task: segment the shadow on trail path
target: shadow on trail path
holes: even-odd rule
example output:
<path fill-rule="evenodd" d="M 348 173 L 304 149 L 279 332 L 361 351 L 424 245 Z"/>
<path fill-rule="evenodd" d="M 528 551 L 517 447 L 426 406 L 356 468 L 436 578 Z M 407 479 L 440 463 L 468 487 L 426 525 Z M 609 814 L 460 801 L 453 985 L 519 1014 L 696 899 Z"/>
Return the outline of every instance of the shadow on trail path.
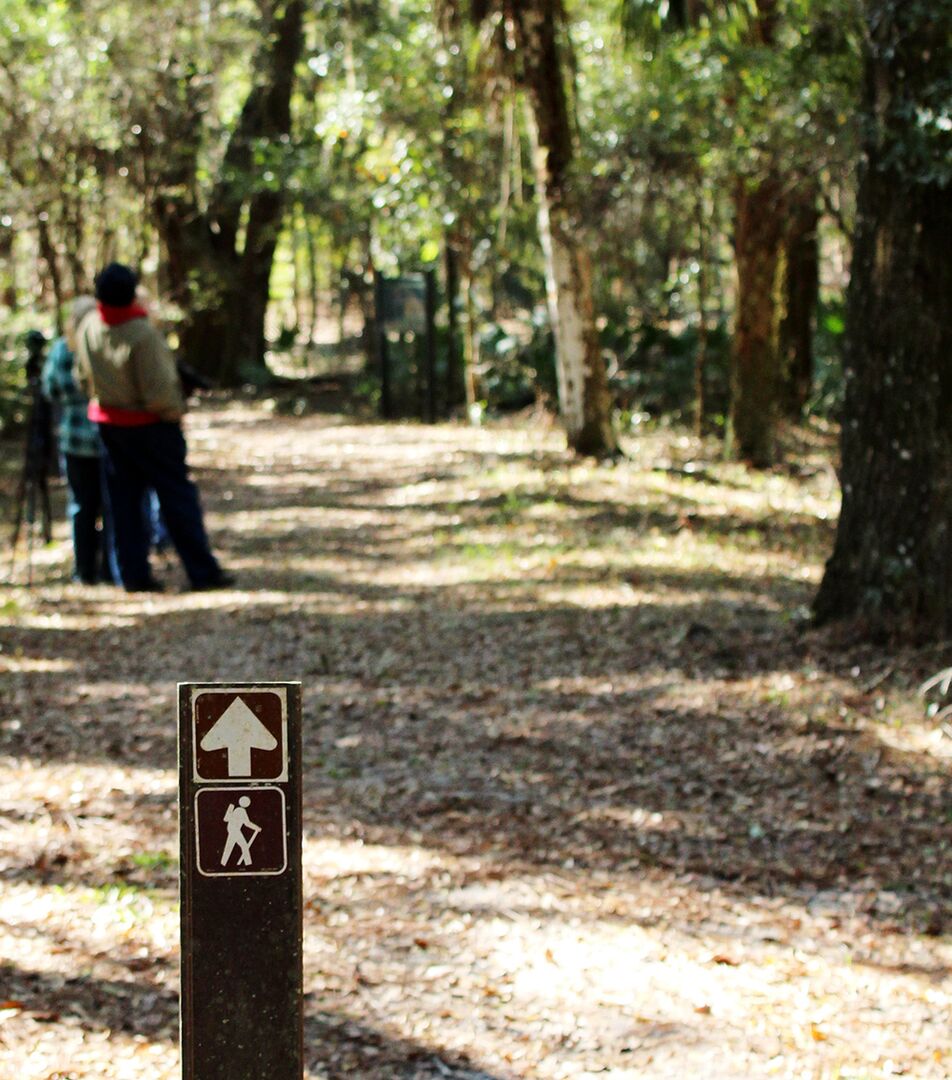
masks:
<path fill-rule="evenodd" d="M 151 939 L 155 926 L 173 926 L 176 873 L 175 682 L 292 679 L 304 681 L 307 1051 L 316 1077 L 372 1080 L 498 1080 L 614 1066 L 646 1075 L 701 1075 L 715 1053 L 729 1076 L 768 1075 L 778 1044 L 755 1033 L 765 992 L 781 1014 L 805 992 L 842 996 L 856 1026 L 887 992 L 918 1002 L 909 1030 L 935 1029 L 926 995 L 949 974 L 944 951 L 932 942 L 952 925 L 952 790 L 947 762 L 910 718 L 910 689 L 933 656 L 842 646 L 798 626 L 831 541 L 831 497 L 822 476 L 754 475 L 718 463 L 682 470 L 669 445 L 642 444 L 635 459 L 610 470 L 571 461 L 544 431 L 346 424 L 329 417 L 263 418 L 251 406 L 219 407 L 195 416 L 190 441 L 212 535 L 239 587 L 213 595 L 178 592 L 178 567 L 162 568 L 171 591 L 147 598 L 67 585 L 65 531 L 38 563 L 36 588 L 10 587 L 0 606 L 0 884 L 25 933 L 50 938 L 47 968 L 19 941 L 18 963 L 0 969 L 4 992 L 24 1017 L 3 1029 L 52 1044 L 78 1027 L 114 1049 L 108 1031 L 145 1040 L 166 1061 L 175 1057 L 175 928 Z M 121 919 L 123 897 L 155 896 L 156 915 L 106 951 L 97 937 L 100 918 Z M 807 1027 L 797 1063 L 838 1070 L 846 1040 L 824 1042 Z M 616 997 L 586 1001 L 618 976 Z M 733 1016 L 713 1015 L 726 991 Z"/>
<path fill-rule="evenodd" d="M 84 1034 L 143 1036 L 153 1044 L 167 1044 L 171 1055 L 178 1040 L 178 993 L 157 977 L 102 978 L 87 974 L 73 976 L 23 969 L 4 962 L 0 967 L 0 983 L 4 988 L 6 1010 L 14 1007 L 23 1022 L 44 1027 L 57 1023 Z M 356 1075 L 365 1080 L 497 1080 L 493 1076 L 474 1067 L 464 1055 L 443 1054 L 418 1042 L 393 1038 L 350 1015 L 315 1010 L 305 996 L 305 1063 L 310 1075 L 325 1080 L 348 1080 Z"/>
<path fill-rule="evenodd" d="M 225 561 L 240 574 L 241 591 L 207 598 L 175 594 L 143 601 L 103 592 L 37 594 L 30 613 L 6 629 L 7 655 L 17 655 L 0 747 L 38 762 L 85 761 L 167 771 L 174 763 L 170 689 L 177 679 L 302 678 L 307 686 L 307 818 L 310 828 L 397 842 L 411 835 L 426 845 L 512 864 L 609 870 L 625 876 L 654 867 L 765 895 L 787 894 L 805 904 L 817 892 L 853 893 L 869 917 L 937 933 L 952 915 L 949 883 L 936 853 L 948 844 L 952 785 L 933 757 L 887 746 L 868 719 L 869 701 L 845 710 L 843 665 L 788 622 L 790 612 L 810 599 L 815 562 L 830 534 L 828 523 L 798 509 L 798 491 L 777 489 L 789 502 L 783 514 L 746 491 L 740 502 L 712 496 L 708 472 L 669 491 L 651 470 L 580 471 L 557 450 L 498 450 L 490 433 L 418 428 L 355 428 L 284 422 L 256 430 L 243 461 L 208 466 L 228 433 L 213 425 L 198 438 L 201 486 Z M 133 819 L 141 811 L 114 797 L 114 813 Z"/>

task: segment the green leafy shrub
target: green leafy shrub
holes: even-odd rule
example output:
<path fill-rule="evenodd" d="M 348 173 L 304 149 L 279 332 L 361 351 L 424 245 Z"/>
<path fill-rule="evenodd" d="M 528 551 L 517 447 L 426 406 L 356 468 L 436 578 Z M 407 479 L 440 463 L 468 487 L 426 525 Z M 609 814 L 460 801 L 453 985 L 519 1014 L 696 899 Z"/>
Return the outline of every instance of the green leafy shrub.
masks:
<path fill-rule="evenodd" d="M 25 422 L 28 408 L 24 363 L 26 358 L 21 333 L 2 333 L 0 337 L 0 436 L 7 436 Z"/>
<path fill-rule="evenodd" d="M 624 411 L 643 411 L 653 416 L 670 415 L 674 416 L 689 412 L 693 406 L 695 365 L 700 342 L 697 327 L 690 325 L 678 332 L 662 325 L 646 324 L 636 329 L 608 324 L 602 332 L 602 341 L 609 359 L 610 384 L 615 398 L 616 407 Z M 721 324 L 707 331 L 705 371 L 705 397 L 707 414 L 717 414 L 726 412 L 729 392 L 729 336 L 725 325 Z"/>
<path fill-rule="evenodd" d="M 808 411 L 819 416 L 837 416 L 842 403 L 844 388 L 842 354 L 845 331 L 845 302 L 842 297 L 834 301 L 821 303 L 818 312 L 814 341 L 814 371 L 813 390 L 808 405 Z"/>

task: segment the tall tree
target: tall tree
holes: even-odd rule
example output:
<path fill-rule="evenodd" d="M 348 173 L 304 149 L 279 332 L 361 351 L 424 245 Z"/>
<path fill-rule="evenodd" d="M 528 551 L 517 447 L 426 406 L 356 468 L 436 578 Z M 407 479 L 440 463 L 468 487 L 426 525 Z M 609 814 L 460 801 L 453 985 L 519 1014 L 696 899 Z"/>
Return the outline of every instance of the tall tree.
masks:
<path fill-rule="evenodd" d="M 948 423 L 952 388 L 952 324 L 948 313 L 952 290 L 952 116 L 952 0 L 867 0 L 864 70 L 864 157 L 857 199 L 856 234 L 847 312 L 846 385 L 842 432 L 842 510 L 834 548 L 814 606 L 818 620 L 857 616 L 876 628 L 952 633 L 952 424 Z"/>
<path fill-rule="evenodd" d="M 259 5 L 262 25 L 251 85 L 226 149 L 213 190 L 205 203 L 198 198 L 195 181 L 201 161 L 203 114 L 200 82 L 193 72 L 171 65 L 167 75 L 164 153 L 156 159 L 153 206 L 167 256 L 169 293 L 187 313 L 181 336 L 184 354 L 195 367 L 227 384 L 264 375 L 265 323 L 273 258 L 285 210 L 284 190 L 292 124 L 291 100 L 296 68 L 304 43 L 304 0 L 267 0 Z"/>
<path fill-rule="evenodd" d="M 798 419 L 807 403 L 812 386 L 814 365 L 813 340 L 816 310 L 819 292 L 820 258 L 819 229 L 819 185 L 814 177 L 806 177 L 788 194 L 786 222 L 783 240 L 783 272 L 784 282 L 783 313 L 779 331 L 781 390 L 781 406 L 787 415 Z"/>
<path fill-rule="evenodd" d="M 727 451 L 760 467 L 774 461 L 776 421 L 781 408 L 798 415 L 809 392 L 812 369 L 812 329 L 817 293 L 817 178 L 830 154 L 830 123 L 824 115 L 828 97 L 838 97 L 846 87 L 842 75 L 830 80 L 825 66 L 832 41 L 826 27 L 828 0 L 670 0 L 622 0 L 621 17 L 626 34 L 648 48 L 675 57 L 682 54 L 681 78 L 692 82 L 680 94 L 696 93 L 697 83 L 710 83 L 712 98 L 709 109 L 721 122 L 715 134 L 708 115 L 689 153 L 701 164 L 717 146 L 722 156 L 721 167 L 733 206 L 733 240 L 736 283 L 733 338 L 730 359 L 730 399 Z M 671 71 L 676 80 L 679 63 L 676 59 Z M 840 23 L 852 22 L 840 11 Z M 826 45 L 818 43 L 821 28 Z"/>
<path fill-rule="evenodd" d="M 545 258 L 549 313 L 555 339 L 560 410 L 570 447 L 577 452 L 599 456 L 610 455 L 618 449 L 611 421 L 611 405 L 606 370 L 599 343 L 593 295 L 591 260 L 586 246 L 580 188 L 575 172 L 577 145 L 571 79 L 575 66 L 566 13 L 561 0 L 475 0 L 472 11 L 477 20 L 496 18 L 500 28 L 495 40 L 511 52 L 513 78 L 526 93 L 531 109 L 538 195 L 539 227 Z"/>
<path fill-rule="evenodd" d="M 784 180 L 771 148 L 767 150 L 756 174 L 740 176 L 734 186 L 734 241 L 737 276 L 737 307 L 731 359 L 731 402 L 728 430 L 728 450 L 758 467 L 770 466 L 774 459 L 774 433 L 780 377 L 780 355 L 779 338 L 781 315 L 783 216 Z M 772 50 L 776 45 L 779 17 L 777 0 L 755 0 L 745 35 L 754 49 Z"/>

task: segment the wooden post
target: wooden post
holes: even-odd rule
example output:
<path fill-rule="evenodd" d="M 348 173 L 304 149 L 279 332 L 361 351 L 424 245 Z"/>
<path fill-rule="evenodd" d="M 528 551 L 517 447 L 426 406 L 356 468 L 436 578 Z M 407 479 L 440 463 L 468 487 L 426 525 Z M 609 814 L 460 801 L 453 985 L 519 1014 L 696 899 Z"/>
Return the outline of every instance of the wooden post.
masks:
<path fill-rule="evenodd" d="M 181 931 L 181 1039 L 183 1080 L 301 1080 L 303 1073 L 303 985 L 301 842 L 301 688 L 299 683 L 188 683 L 179 685 L 179 747 Z"/>
<path fill-rule="evenodd" d="M 427 422 L 435 423 L 437 418 L 437 378 L 436 374 L 437 362 L 436 321 L 436 271 L 431 268 L 425 271 L 425 315 L 426 319 L 425 340 L 426 415 Z"/>

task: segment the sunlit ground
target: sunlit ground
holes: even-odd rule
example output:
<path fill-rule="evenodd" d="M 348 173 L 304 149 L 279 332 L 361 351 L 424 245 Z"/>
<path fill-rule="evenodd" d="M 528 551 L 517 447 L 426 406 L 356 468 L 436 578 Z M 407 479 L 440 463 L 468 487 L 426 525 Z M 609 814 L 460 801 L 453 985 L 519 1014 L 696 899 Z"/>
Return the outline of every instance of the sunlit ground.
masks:
<path fill-rule="evenodd" d="M 23 551 L 0 605 L 0 1078 L 176 1077 L 178 940 L 174 701 L 177 680 L 302 679 L 305 690 L 306 1045 L 309 1077 L 427 1078 L 750 1077 L 869 1078 L 950 1076 L 951 737 L 928 717 L 915 689 L 925 674 L 949 662 L 940 649 L 894 652 L 803 629 L 831 539 L 838 494 L 824 439 L 801 445 L 797 468 L 753 475 L 678 432 L 651 430 L 631 436 L 629 460 L 611 468 L 571 461 L 557 432 L 540 426 L 362 425 L 324 416 L 282 417 L 248 402 L 204 409 L 190 420 L 190 444 L 212 535 L 239 585 L 218 594 L 186 594 L 175 562 L 157 564 L 170 590 L 148 598 L 69 585 L 66 529 L 32 555 L 33 587 L 26 589 Z"/>

